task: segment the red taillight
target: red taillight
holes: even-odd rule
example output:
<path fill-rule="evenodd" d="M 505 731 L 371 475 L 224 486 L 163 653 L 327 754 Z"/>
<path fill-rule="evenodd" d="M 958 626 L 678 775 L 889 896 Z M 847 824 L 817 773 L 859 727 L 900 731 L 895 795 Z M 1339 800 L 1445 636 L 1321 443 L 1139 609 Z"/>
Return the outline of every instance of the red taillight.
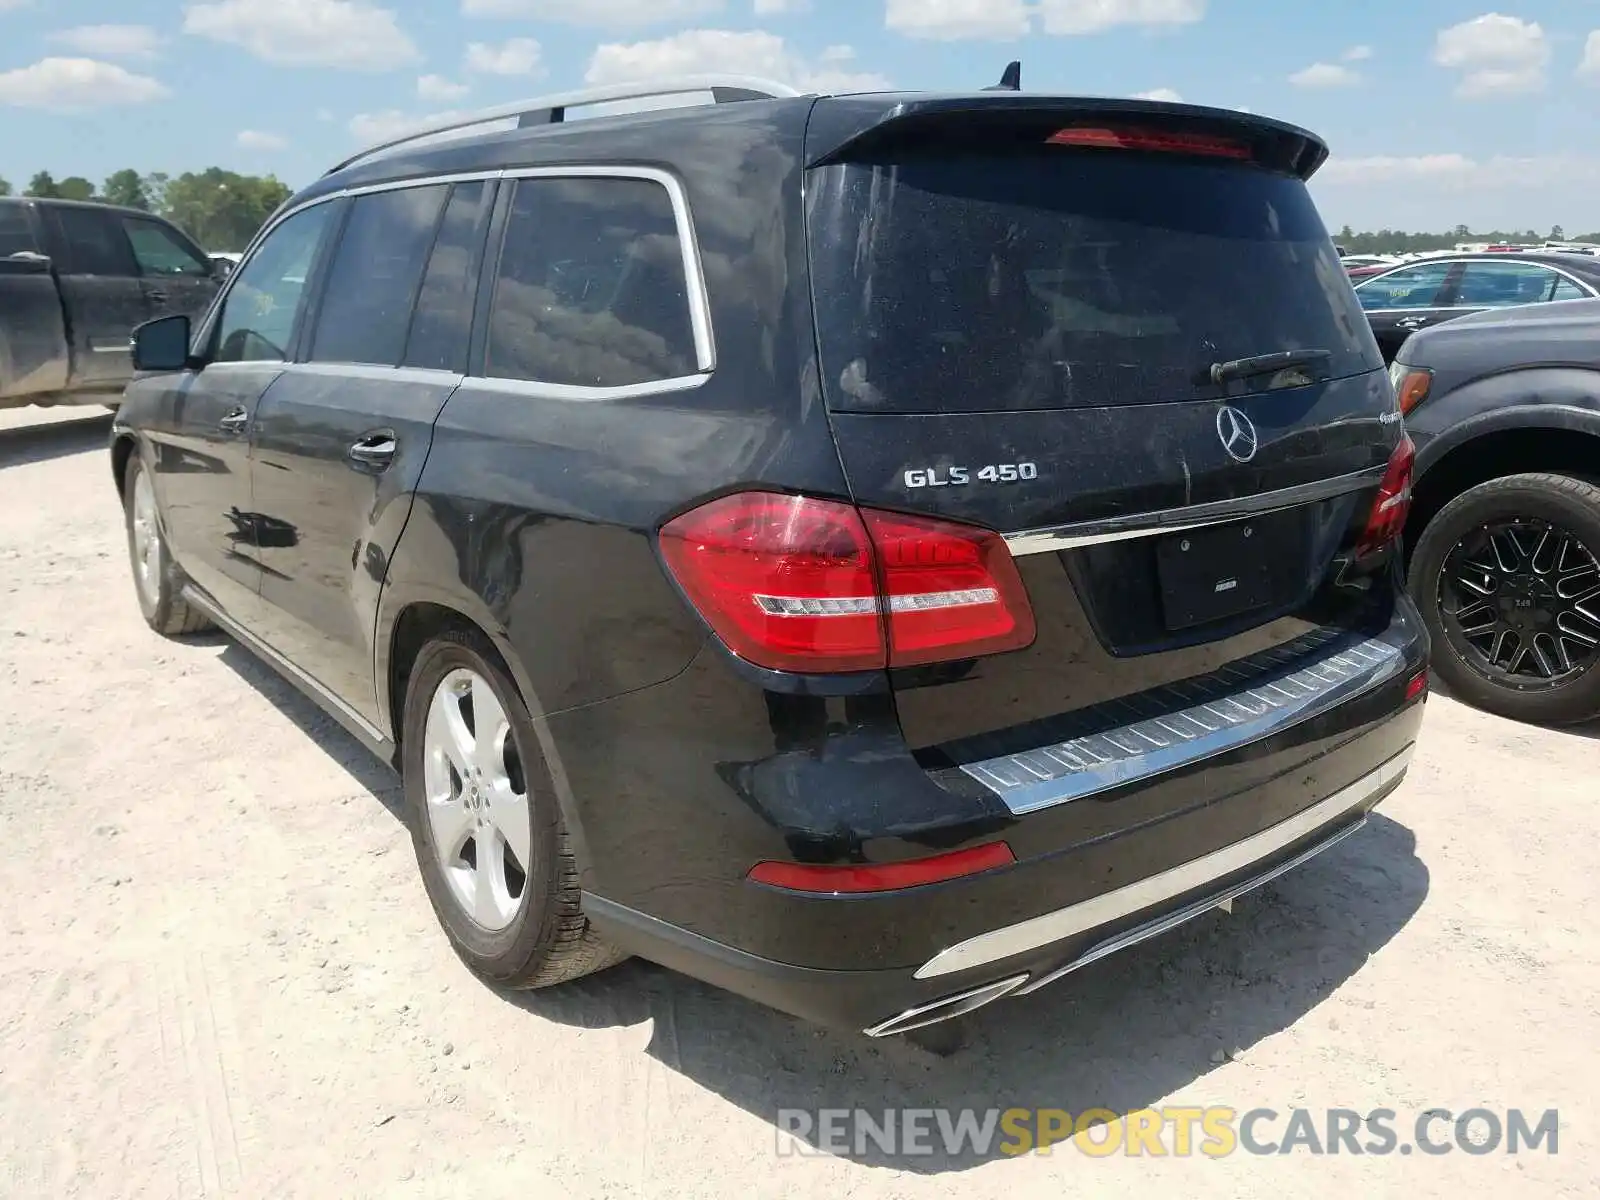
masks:
<path fill-rule="evenodd" d="M 1200 134 L 1169 132 L 1130 128 L 1086 127 L 1068 127 L 1060 130 L 1046 140 L 1051 144 L 1081 147 L 1166 152 L 1249 160 L 1254 154 L 1247 144 L 1232 139 Z"/>
<path fill-rule="evenodd" d="M 747 874 L 752 881 L 790 890 L 822 894 L 859 893 L 897 890 L 951 879 L 1014 864 L 1016 857 L 1005 842 L 996 842 L 931 857 L 883 864 L 818 865 L 768 861 L 756 864 Z"/>
<path fill-rule="evenodd" d="M 1425 695 L 1428 691 L 1429 679 L 1428 672 L 1425 670 L 1415 675 L 1408 681 L 1405 696 L 1407 703 Z"/>
<path fill-rule="evenodd" d="M 1357 545 L 1357 555 L 1366 555 L 1376 552 L 1398 539 L 1403 531 L 1411 501 L 1411 486 L 1416 447 L 1408 435 L 1402 434 L 1401 440 L 1393 452 L 1376 494 L 1366 527 Z"/>
<path fill-rule="evenodd" d="M 1026 594 L 1003 539 L 987 531 L 927 518 L 858 509 L 844 502 L 753 492 L 725 496 L 675 519 L 661 529 L 662 554 L 672 575 L 717 634 L 741 658 L 770 669 L 812 673 L 880 669 L 995 653 L 1031 645 L 1036 630 Z"/>

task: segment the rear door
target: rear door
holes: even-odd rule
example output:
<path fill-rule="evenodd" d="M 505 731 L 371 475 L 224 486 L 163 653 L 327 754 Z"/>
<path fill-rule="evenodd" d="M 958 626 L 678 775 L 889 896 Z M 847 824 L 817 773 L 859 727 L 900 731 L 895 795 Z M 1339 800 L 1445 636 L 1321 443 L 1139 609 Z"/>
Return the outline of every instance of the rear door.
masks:
<path fill-rule="evenodd" d="M 187 315 L 197 322 L 218 290 L 219 276 L 209 259 L 191 242 L 170 225 L 156 219 L 120 214 L 119 221 L 131 247 L 140 275 L 145 298 L 152 317 L 178 314 Z"/>
<path fill-rule="evenodd" d="M 1392 361 L 1409 334 L 1440 321 L 1463 315 L 1470 310 L 1454 310 L 1449 307 L 1461 274 L 1461 264 L 1452 262 L 1431 262 L 1404 267 L 1363 280 L 1356 289 L 1357 298 L 1366 314 L 1385 361 Z"/>
<path fill-rule="evenodd" d="M 1038 638 L 1028 651 L 894 675 L 902 727 L 915 748 L 929 748 L 1079 710 L 1196 675 L 1324 628 L 1358 624 L 1370 595 L 1334 585 L 1335 561 L 1399 438 L 1398 415 L 1372 334 L 1301 178 L 1234 157 L 1241 144 L 1209 136 L 1135 149 L 1060 140 L 1060 116 L 967 141 L 925 124 L 903 144 L 879 137 L 861 154 L 814 169 L 808 182 L 811 255 L 821 374 L 840 453 L 857 503 L 963 520 L 1007 535 L 1033 605 Z M 1258 515 L 1189 531 L 1220 512 Z"/>
<path fill-rule="evenodd" d="M 1465 263 L 1452 304 L 1464 310 L 1477 311 L 1551 302 L 1555 300 L 1587 298 L 1590 294 L 1565 276 L 1541 263 L 1510 261 L 1476 261 Z"/>
<path fill-rule="evenodd" d="M 304 352 L 266 393 L 253 426 L 252 471 L 262 580 L 263 638 L 371 723 L 378 723 L 372 646 L 377 602 L 391 554 L 405 525 L 439 411 L 461 381 L 467 355 L 477 267 L 493 186 L 481 181 L 396 188 L 361 196 L 352 201 Z"/>
<path fill-rule="evenodd" d="M 40 207 L 48 226 L 54 233 L 56 266 L 73 346 L 74 385 L 102 385 L 118 389 L 132 376 L 131 345 L 132 330 L 149 316 L 149 308 L 131 249 L 113 210 L 60 203 Z"/>
<path fill-rule="evenodd" d="M 31 201 L 0 201 L 0 400 L 51 392 L 67 386 L 70 362 L 64 316 L 52 265 L 35 222 L 36 213 Z"/>

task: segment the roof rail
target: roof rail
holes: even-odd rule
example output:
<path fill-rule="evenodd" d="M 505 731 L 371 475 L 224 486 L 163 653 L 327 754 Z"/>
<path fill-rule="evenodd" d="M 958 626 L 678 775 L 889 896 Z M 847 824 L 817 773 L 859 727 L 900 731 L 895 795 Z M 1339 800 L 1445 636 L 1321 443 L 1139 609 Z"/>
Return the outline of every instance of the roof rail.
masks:
<path fill-rule="evenodd" d="M 324 174 L 329 175 L 388 150 L 442 133 L 515 118 L 521 128 L 564 122 L 567 108 L 708 92 L 716 103 L 796 97 L 802 93 L 787 85 L 756 77 L 726 74 L 704 74 L 607 85 L 528 99 L 435 121 L 370 146 L 339 162 Z"/>

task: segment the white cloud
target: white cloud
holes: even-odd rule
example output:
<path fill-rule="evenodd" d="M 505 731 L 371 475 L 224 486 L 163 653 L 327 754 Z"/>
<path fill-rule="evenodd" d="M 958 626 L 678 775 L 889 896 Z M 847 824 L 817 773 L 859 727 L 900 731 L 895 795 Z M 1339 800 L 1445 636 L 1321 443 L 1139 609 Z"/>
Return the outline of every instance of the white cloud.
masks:
<path fill-rule="evenodd" d="M 426 74 L 417 78 L 416 89 L 419 98 L 426 101 L 447 102 L 459 99 L 470 91 L 470 85 L 456 82 L 438 74 Z"/>
<path fill-rule="evenodd" d="M 810 0 L 754 0 L 753 10 L 756 16 L 773 15 L 784 15 L 808 12 L 811 7 Z"/>
<path fill-rule="evenodd" d="M 0 104 L 70 112 L 143 103 L 161 99 L 169 94 L 168 88 L 156 79 L 132 73 L 120 66 L 86 58 L 47 57 L 29 66 L 0 73 Z"/>
<path fill-rule="evenodd" d="M 1355 45 L 1346 50 L 1341 57 L 1344 61 L 1353 62 L 1370 60 L 1374 54 L 1373 48 L 1369 45 Z"/>
<path fill-rule="evenodd" d="M 1362 79 L 1359 73 L 1344 65 L 1318 62 L 1288 76 L 1289 82 L 1299 87 L 1310 88 L 1333 88 L 1359 85 Z"/>
<path fill-rule="evenodd" d="M 0 12 L 10 11 L 19 9 L 30 6 L 31 0 L 0 0 Z"/>
<path fill-rule="evenodd" d="M 933 40 L 1013 40 L 1027 36 L 1030 31 L 1030 12 L 1026 0 L 888 0 L 885 23 L 889 30 L 909 37 Z"/>
<path fill-rule="evenodd" d="M 147 26 L 106 24 L 81 26 L 48 34 L 48 40 L 84 54 L 115 58 L 151 58 L 157 55 L 162 40 L 155 30 Z"/>
<path fill-rule="evenodd" d="M 617 28 L 634 27 L 696 18 L 723 11 L 724 0 L 462 0 L 461 11 L 467 17 L 541 19 L 577 25 Z"/>
<path fill-rule="evenodd" d="M 1068 36 L 1098 33 L 1119 26 L 1167 27 L 1192 24 L 1204 19 L 1207 0 L 1038 0 L 1038 9 L 1045 33 Z"/>
<path fill-rule="evenodd" d="M 1166 88 L 1158 88 L 1152 90 L 1133 94 L 1133 98 L 1154 101 L 1173 103 L 1182 103 L 1182 95 L 1174 89 Z"/>
<path fill-rule="evenodd" d="M 540 43 L 533 38 L 517 37 L 500 44 L 470 43 L 467 47 L 465 58 L 465 70 L 475 73 L 508 76 L 528 76 L 542 73 Z"/>
<path fill-rule="evenodd" d="M 1586 40 L 1583 57 L 1577 72 L 1582 76 L 1595 81 L 1600 81 L 1600 29 L 1590 33 Z"/>
<path fill-rule="evenodd" d="M 1332 157 L 1315 178 L 1320 183 L 1361 187 L 1399 183 L 1448 185 L 1451 189 L 1496 190 L 1545 187 L 1556 182 L 1577 182 L 1600 179 L 1600 158 L 1556 155 L 1538 156 L 1496 156 L 1480 160 L 1456 152 L 1412 156 Z"/>
<path fill-rule="evenodd" d="M 360 113 L 351 118 L 348 123 L 349 131 L 359 140 L 366 143 L 376 143 L 396 137 L 439 121 L 446 120 L 461 114 L 450 111 L 422 115 L 394 110 L 386 110 L 374 113 Z"/>
<path fill-rule="evenodd" d="M 1534 92 L 1543 89 L 1551 49 L 1540 24 L 1491 12 L 1438 32 L 1433 57 L 1436 64 L 1462 72 L 1456 93 L 1463 99 Z"/>
<path fill-rule="evenodd" d="M 790 50 L 782 38 L 766 31 L 691 30 L 655 41 L 601 44 L 592 55 L 585 77 L 588 83 L 597 84 L 683 74 L 714 72 L 735 72 L 771 78 L 810 91 L 833 93 L 886 89 L 889 82 L 878 73 L 845 69 L 855 53 L 842 54 L 849 47 L 832 47 L 816 62 Z"/>
<path fill-rule="evenodd" d="M 183 32 L 243 48 L 261 60 L 285 66 L 317 66 L 366 71 L 388 70 L 418 60 L 417 47 L 398 25 L 394 11 L 359 0 L 218 0 L 214 3 L 191 4 L 186 10 Z"/>
<path fill-rule="evenodd" d="M 251 130 L 242 130 L 236 136 L 236 145 L 246 149 L 272 151 L 285 149 L 288 145 L 287 139 L 280 135 L 268 132 Z"/>

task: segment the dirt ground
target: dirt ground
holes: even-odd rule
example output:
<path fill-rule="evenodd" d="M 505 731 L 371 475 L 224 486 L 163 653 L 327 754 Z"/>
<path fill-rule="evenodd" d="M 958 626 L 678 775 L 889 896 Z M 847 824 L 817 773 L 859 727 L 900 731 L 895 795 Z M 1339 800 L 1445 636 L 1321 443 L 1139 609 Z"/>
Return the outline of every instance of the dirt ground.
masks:
<path fill-rule="evenodd" d="M 396 781 L 296 692 L 223 638 L 164 642 L 139 621 L 104 447 L 109 418 L 93 410 L 0 413 L 0 1196 L 13 1197 L 869 1197 L 1319 1197 L 1596 1195 L 1596 1081 L 1600 1080 L 1598 730 L 1562 733 L 1516 726 L 1434 697 L 1411 777 L 1362 833 L 1235 907 L 975 1019 L 969 1048 L 952 1057 L 815 1029 L 636 961 L 553 994 L 502 995 L 474 981 L 449 951 L 430 914 L 396 808 Z M 1090 1157 L 1069 1146 L 1023 1156 L 778 1155 L 779 1108 L 942 1106 L 1134 1109 L 1173 1104 L 1397 1110 L 1402 1134 L 1423 1109 L 1560 1109 L 1559 1152 L 1368 1156 Z"/>

